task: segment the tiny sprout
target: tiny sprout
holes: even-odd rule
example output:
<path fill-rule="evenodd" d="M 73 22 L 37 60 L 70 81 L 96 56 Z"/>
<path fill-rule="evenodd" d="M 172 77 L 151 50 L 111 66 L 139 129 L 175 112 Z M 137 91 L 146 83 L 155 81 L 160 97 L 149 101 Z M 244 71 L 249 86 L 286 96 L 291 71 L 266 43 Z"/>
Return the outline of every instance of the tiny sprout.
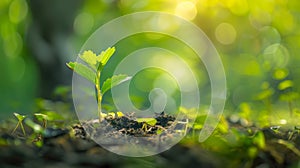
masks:
<path fill-rule="evenodd" d="M 18 122 L 16 126 L 12 132 L 12 134 L 14 134 L 17 128 L 20 126 L 24 136 L 26 136 L 26 134 L 22 121 L 23 123 L 23 120 L 27 117 L 25 115 L 21 115 L 17 113 L 13 113 L 14 115 L 18 120 Z"/>
<path fill-rule="evenodd" d="M 38 120 L 42 122 L 43 122 L 43 127 L 46 128 L 47 124 L 47 120 L 50 118 L 46 115 L 41 113 L 36 113 L 34 114 L 37 119 Z"/>
<path fill-rule="evenodd" d="M 112 76 L 111 78 L 106 79 L 102 85 L 101 89 L 100 86 L 100 81 L 103 68 L 104 68 L 108 61 L 114 53 L 115 51 L 115 47 L 110 48 L 110 47 L 98 55 L 97 55 L 93 52 L 89 50 L 88 51 L 84 51 L 82 55 L 79 56 L 81 60 L 83 60 L 88 66 L 85 65 L 78 62 L 70 62 L 66 64 L 69 68 L 95 85 L 97 98 L 97 105 L 99 121 L 103 120 L 102 119 L 102 109 L 101 104 L 103 95 L 111 88 L 131 79 L 132 78 L 124 74 Z"/>
<path fill-rule="evenodd" d="M 143 123 L 142 129 L 145 131 L 148 131 L 148 128 L 146 127 L 151 126 L 156 126 L 154 125 L 158 122 L 157 121 L 155 118 L 138 118 L 135 120 L 139 123 Z"/>

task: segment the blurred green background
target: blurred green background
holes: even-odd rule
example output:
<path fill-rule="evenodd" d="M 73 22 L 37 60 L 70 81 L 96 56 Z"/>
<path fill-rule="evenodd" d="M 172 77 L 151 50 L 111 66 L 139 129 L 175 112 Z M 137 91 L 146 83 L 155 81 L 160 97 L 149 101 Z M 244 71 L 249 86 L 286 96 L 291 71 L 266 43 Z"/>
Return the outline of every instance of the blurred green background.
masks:
<path fill-rule="evenodd" d="M 57 0 L 49 1 L 43 0 L 0 0 L 0 75 L 1 79 L 0 86 L 0 117 L 4 117 L 12 114 L 12 112 L 27 113 L 33 110 L 35 98 L 40 97 L 52 99 L 54 89 L 61 85 L 70 85 L 72 74 L 65 66 L 65 62 L 75 60 L 82 45 L 95 30 L 106 22 L 123 15 L 140 11 L 160 11 L 175 14 L 193 22 L 203 30 L 215 46 L 219 53 L 223 62 L 227 79 L 228 95 L 225 111 L 228 114 L 251 111 L 257 114 L 265 113 L 269 115 L 285 113 L 298 113 L 299 100 L 300 52 L 300 1 L 296 0 L 177 0 L 68 0 L 61 1 Z M 150 35 L 136 35 L 118 43 L 116 55 L 125 56 L 138 48 L 149 46 L 156 46 L 168 49 L 180 55 L 194 55 L 191 51 L 180 44 L 165 37 L 154 37 Z M 140 74 L 136 76 L 133 84 L 142 80 L 144 87 L 132 89 L 133 99 L 138 107 L 149 107 L 149 102 L 143 99 L 154 85 L 153 75 L 160 73 L 154 70 L 148 70 L 151 75 Z M 195 57 L 188 57 L 187 61 L 199 77 L 199 83 L 203 104 L 209 103 L 209 95 L 210 91 L 209 82 L 205 68 L 201 63 L 195 64 Z M 106 70 L 106 78 L 111 72 L 118 62 L 112 60 L 111 65 Z M 105 101 L 110 102 L 109 94 Z M 179 93 L 174 93 L 175 98 Z M 141 39 L 144 43 L 140 44 Z"/>

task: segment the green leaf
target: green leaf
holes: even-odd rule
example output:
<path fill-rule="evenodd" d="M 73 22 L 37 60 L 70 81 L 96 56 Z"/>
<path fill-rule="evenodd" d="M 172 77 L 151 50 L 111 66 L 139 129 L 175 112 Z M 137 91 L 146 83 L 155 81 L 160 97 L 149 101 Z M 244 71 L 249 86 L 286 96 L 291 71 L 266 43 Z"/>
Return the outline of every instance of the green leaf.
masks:
<path fill-rule="evenodd" d="M 66 64 L 67 66 L 81 76 L 85 78 L 94 84 L 95 84 L 95 80 L 96 76 L 95 72 L 86 66 L 80 63 L 74 62 L 70 62 Z"/>
<path fill-rule="evenodd" d="M 116 111 L 117 117 L 121 117 L 125 115 L 121 112 L 119 110 L 117 113 Z"/>
<path fill-rule="evenodd" d="M 62 120 L 65 118 L 56 112 L 52 111 L 45 111 L 41 113 L 46 116 L 47 116 L 47 120 L 51 121 L 55 121 Z"/>
<path fill-rule="evenodd" d="M 279 82 L 278 89 L 280 90 L 284 90 L 293 86 L 293 81 L 289 80 L 286 80 L 282 81 L 280 84 Z"/>
<path fill-rule="evenodd" d="M 101 89 L 102 93 L 103 94 L 113 87 L 114 87 L 122 83 L 131 79 L 132 78 L 126 75 L 122 74 L 120 75 L 116 75 L 111 78 L 108 78 L 103 84 Z"/>
<path fill-rule="evenodd" d="M 36 113 L 34 114 L 38 121 L 39 119 L 39 121 L 48 120 L 49 119 L 47 115 L 40 113 Z"/>
<path fill-rule="evenodd" d="M 137 118 L 136 121 L 140 123 L 143 122 L 144 122 L 151 126 L 155 126 L 155 125 L 157 122 L 158 121 L 154 118 Z"/>
<path fill-rule="evenodd" d="M 281 80 L 288 76 L 288 71 L 285 69 L 276 69 L 273 74 L 273 78 L 277 80 Z"/>
<path fill-rule="evenodd" d="M 115 51 L 115 47 L 110 48 L 110 47 L 104 51 L 100 52 L 102 53 L 97 57 L 97 62 L 100 62 L 102 67 L 104 67 L 110 58 L 114 53 Z"/>
<path fill-rule="evenodd" d="M 88 51 L 84 51 L 82 55 L 79 56 L 82 60 L 86 62 L 89 66 L 95 70 L 96 70 L 97 58 L 96 54 L 90 50 L 86 50 Z"/>
<path fill-rule="evenodd" d="M 27 117 L 25 115 L 21 115 L 17 113 L 13 113 L 18 120 L 18 121 L 22 121 Z"/>

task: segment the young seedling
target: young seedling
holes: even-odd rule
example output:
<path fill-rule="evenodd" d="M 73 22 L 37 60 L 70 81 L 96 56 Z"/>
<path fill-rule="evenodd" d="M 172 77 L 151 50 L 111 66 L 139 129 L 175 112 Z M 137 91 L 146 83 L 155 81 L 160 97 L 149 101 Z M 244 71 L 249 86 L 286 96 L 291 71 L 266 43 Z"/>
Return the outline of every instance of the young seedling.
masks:
<path fill-rule="evenodd" d="M 49 118 L 47 115 L 40 113 L 35 113 L 34 115 L 39 122 L 40 120 L 43 124 L 43 128 L 46 128 L 47 126 L 47 122 Z"/>
<path fill-rule="evenodd" d="M 146 132 L 149 131 L 148 126 L 155 126 L 157 122 L 158 121 L 154 118 L 138 118 L 135 120 L 139 123 L 143 123 L 142 129 Z"/>
<path fill-rule="evenodd" d="M 17 113 L 13 113 L 14 115 L 18 120 L 18 122 L 16 126 L 12 132 L 13 135 L 14 133 L 19 126 L 20 126 L 24 136 L 26 136 L 26 134 L 22 121 L 23 123 L 23 120 L 27 117 L 25 115 L 21 115 Z"/>
<path fill-rule="evenodd" d="M 109 90 L 113 87 L 131 79 L 132 78 L 128 76 L 123 74 L 119 75 L 115 75 L 110 78 L 106 79 L 101 88 L 100 86 L 101 74 L 103 69 L 106 65 L 108 61 L 114 53 L 115 52 L 115 48 L 113 46 L 112 48 L 108 48 L 107 50 L 101 52 L 98 56 L 93 52 L 89 50 L 88 51 L 84 51 L 83 54 L 79 55 L 80 59 L 84 61 L 88 66 L 85 65 L 78 62 L 70 62 L 66 64 L 69 68 L 81 76 L 85 78 L 94 84 L 96 89 L 97 101 L 97 107 L 98 111 L 99 123 L 102 119 L 102 115 L 101 104 L 103 95 Z"/>

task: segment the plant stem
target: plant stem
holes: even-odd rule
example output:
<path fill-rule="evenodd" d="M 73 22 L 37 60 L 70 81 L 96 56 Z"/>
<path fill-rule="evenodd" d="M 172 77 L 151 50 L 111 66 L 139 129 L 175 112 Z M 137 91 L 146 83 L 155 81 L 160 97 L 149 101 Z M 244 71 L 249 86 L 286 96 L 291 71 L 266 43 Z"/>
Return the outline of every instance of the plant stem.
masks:
<path fill-rule="evenodd" d="M 100 74 L 101 76 L 100 70 L 97 70 L 97 75 L 95 81 L 96 79 L 95 83 L 96 83 L 97 99 L 98 113 L 99 121 L 100 123 L 102 118 L 101 113 L 101 106 L 102 96 L 100 88 Z"/>
<path fill-rule="evenodd" d="M 14 134 L 20 123 L 19 121 L 16 126 L 13 130 L 11 134 Z"/>
<path fill-rule="evenodd" d="M 24 127 L 22 123 L 22 121 L 20 121 L 20 126 L 24 135 L 25 137 L 26 135 L 26 133 Z"/>

